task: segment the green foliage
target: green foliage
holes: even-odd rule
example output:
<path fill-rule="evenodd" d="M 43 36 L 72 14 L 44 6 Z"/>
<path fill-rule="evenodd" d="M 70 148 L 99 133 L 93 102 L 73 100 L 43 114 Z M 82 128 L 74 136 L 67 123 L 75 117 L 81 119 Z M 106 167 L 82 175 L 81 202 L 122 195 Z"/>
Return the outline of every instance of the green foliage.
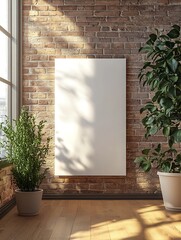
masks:
<path fill-rule="evenodd" d="M 4 168 L 11 165 L 10 163 L 5 160 L 0 160 L 0 171 L 3 167 Z"/>
<path fill-rule="evenodd" d="M 29 113 L 26 109 L 22 108 L 19 118 L 11 123 L 7 117 L 6 121 L 0 125 L 0 129 L 5 137 L 5 140 L 0 143 L 5 150 L 6 158 L 8 162 L 12 164 L 12 171 L 15 182 L 18 187 L 23 191 L 34 191 L 38 188 L 45 176 L 48 169 L 43 167 L 45 163 L 45 158 L 48 153 L 49 147 L 50 138 L 45 138 L 45 133 L 43 133 L 43 129 L 46 121 L 41 121 L 37 124 L 33 115 Z M 43 142 L 43 137 L 45 139 Z"/>
<path fill-rule="evenodd" d="M 135 159 L 135 163 L 137 163 L 141 169 L 142 169 L 146 172 L 150 171 L 152 167 L 157 168 L 164 172 L 172 172 L 177 173 L 181 172 L 181 154 L 177 152 L 177 150 L 173 148 L 169 148 L 166 150 L 165 151 L 161 149 L 161 144 L 157 144 L 159 145 L 155 148 L 151 149 L 144 149 L 142 152 L 142 156 L 138 157 Z"/>
<path fill-rule="evenodd" d="M 145 104 L 145 106 L 140 109 L 140 114 L 145 113 L 142 122 L 146 130 L 145 139 L 155 134 L 159 131 L 161 131 L 168 141 L 168 150 L 164 151 L 160 146 L 158 152 L 154 149 L 150 149 L 149 151 L 143 152 L 143 156 L 136 158 L 135 161 L 144 171 L 149 171 L 153 165 L 159 169 L 166 172 L 181 172 L 180 154 L 174 148 L 174 143 L 181 143 L 181 124 L 180 126 L 181 118 L 181 52 L 180 29 L 179 25 L 173 25 L 171 30 L 166 35 L 156 29 L 156 33 L 150 34 L 149 38 L 143 47 L 140 48 L 140 52 L 146 53 L 146 60 L 138 76 L 143 85 L 149 86 L 153 96 L 150 101 Z"/>

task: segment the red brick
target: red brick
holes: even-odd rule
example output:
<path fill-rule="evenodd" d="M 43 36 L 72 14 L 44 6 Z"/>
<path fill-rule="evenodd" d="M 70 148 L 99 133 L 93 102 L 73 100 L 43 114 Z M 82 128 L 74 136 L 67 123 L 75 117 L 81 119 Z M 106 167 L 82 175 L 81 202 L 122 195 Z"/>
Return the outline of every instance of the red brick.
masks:
<path fill-rule="evenodd" d="M 65 5 L 73 5 L 80 6 L 78 5 L 82 6 L 82 5 L 86 6 L 89 5 L 87 6 L 92 5 L 94 4 L 94 0 L 84 0 L 83 4 L 82 1 L 83 0 L 65 0 Z"/>
<path fill-rule="evenodd" d="M 114 5 L 119 5 L 119 0 L 111 0 L 111 3 L 110 0 L 95 0 L 95 4 L 98 5 L 102 5 L 100 4 L 107 5 L 111 5 L 109 4 Z"/>
<path fill-rule="evenodd" d="M 96 16 L 110 16 L 108 17 L 113 16 L 115 17 L 120 15 L 120 12 L 118 11 L 95 11 L 94 14 Z"/>
<path fill-rule="evenodd" d="M 37 6 L 32 6 L 32 10 L 35 11 L 41 11 L 39 12 L 43 11 L 47 11 L 48 10 L 48 6 L 39 6 L 35 5 Z M 29 6 L 27 7 L 31 9 L 31 7 Z M 27 8 L 27 10 L 28 10 L 28 9 Z"/>
<path fill-rule="evenodd" d="M 106 38 L 107 37 L 111 38 L 114 37 L 118 37 L 118 33 L 116 32 L 98 32 L 97 35 L 98 37 L 102 37 Z"/>
<path fill-rule="evenodd" d="M 152 184 L 150 174 L 145 175 L 137 169 L 133 161 L 135 157 L 140 155 L 141 149 L 145 147 L 150 147 L 159 142 L 163 142 L 166 140 L 161 136 L 156 136 L 147 140 L 144 139 L 144 129 L 141 122 L 141 116 L 139 112 L 140 107 L 149 99 L 149 91 L 148 87 L 144 87 L 139 83 L 138 76 L 139 69 L 142 67 L 145 57 L 137 52 L 139 48 L 147 39 L 149 35 L 156 28 L 170 29 L 170 26 L 180 21 L 179 8 L 180 4 L 180 0 L 147 0 L 143 1 L 133 0 L 66 0 L 39 1 L 33 0 L 23 0 L 23 7 L 23 100 L 30 110 L 37 115 L 39 119 L 47 119 L 47 132 L 54 136 L 54 62 L 55 58 L 117 58 L 119 57 L 126 58 L 127 64 L 127 177 L 89 177 L 85 176 L 81 177 L 54 177 L 54 140 L 52 140 L 50 152 L 47 161 L 47 166 L 50 167 L 50 175 L 43 184 L 45 192 L 53 194 L 58 193 L 76 194 L 125 193 L 147 192 L 152 193 L 159 190 L 158 179 L 154 177 L 154 184 Z M 147 184 L 144 183 L 147 178 L 149 180 Z"/>

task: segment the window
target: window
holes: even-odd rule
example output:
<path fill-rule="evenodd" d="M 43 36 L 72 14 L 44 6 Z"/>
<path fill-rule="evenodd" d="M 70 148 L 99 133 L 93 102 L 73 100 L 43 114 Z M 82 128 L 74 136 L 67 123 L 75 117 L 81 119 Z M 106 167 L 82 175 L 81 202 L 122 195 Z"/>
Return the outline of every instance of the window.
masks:
<path fill-rule="evenodd" d="M 0 71 L 0 122 L 4 122 L 5 116 L 7 116 L 11 119 L 16 118 L 18 112 L 19 100 L 18 82 L 19 80 L 19 56 L 20 58 L 19 49 L 19 27 L 20 5 L 20 0 L 1 0 L 0 15 L 0 64 L 1 62 Z M 0 149 L 0 158 L 4 157 L 3 156 L 3 151 L 4 150 Z M 2 134 L 0 131 L 0 138 L 2 138 Z"/>

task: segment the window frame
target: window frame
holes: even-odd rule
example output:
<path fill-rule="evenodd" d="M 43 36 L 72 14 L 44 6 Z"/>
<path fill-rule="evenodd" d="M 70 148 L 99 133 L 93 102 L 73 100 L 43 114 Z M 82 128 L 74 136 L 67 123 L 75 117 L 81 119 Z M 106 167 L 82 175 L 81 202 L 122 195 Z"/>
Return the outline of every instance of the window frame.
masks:
<path fill-rule="evenodd" d="M 9 41 L 8 50 L 8 79 L 4 79 L 4 78 L 0 76 L 0 81 L 8 86 L 8 98 L 7 113 L 9 120 L 10 118 L 11 123 L 13 119 L 17 119 L 20 109 L 20 96 L 21 84 L 20 86 L 21 81 L 20 77 L 21 77 L 21 43 L 21 17 L 22 1 L 20 0 L 8 0 L 9 7 L 8 8 L 8 13 L 9 23 L 8 30 L 7 30 L 0 25 L 0 32 L 4 34 L 4 36 L 8 37 L 8 43 Z"/>
<path fill-rule="evenodd" d="M 10 119 L 16 119 L 18 115 L 19 111 L 20 91 L 20 59 L 20 22 L 21 14 L 20 16 L 21 10 L 21 1 L 19 0 L 8 0 L 9 4 L 8 13 L 9 11 L 9 29 L 7 30 L 0 25 L 0 30 L 9 40 L 9 61 L 8 66 L 9 70 L 8 75 L 9 75 L 9 79 L 5 79 L 1 77 L 0 78 L 0 82 L 2 82 L 8 85 L 9 86 L 8 99 L 8 115 Z"/>

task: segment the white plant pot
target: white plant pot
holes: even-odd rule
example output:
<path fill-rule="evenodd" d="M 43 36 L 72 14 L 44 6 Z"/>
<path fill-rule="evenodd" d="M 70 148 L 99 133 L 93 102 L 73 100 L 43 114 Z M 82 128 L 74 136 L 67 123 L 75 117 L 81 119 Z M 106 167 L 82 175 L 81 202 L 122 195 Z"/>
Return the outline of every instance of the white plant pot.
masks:
<path fill-rule="evenodd" d="M 42 197 L 43 191 L 44 190 L 40 189 L 32 192 L 24 192 L 20 190 L 15 190 L 16 203 L 17 205 L 18 214 L 24 216 L 31 216 L 36 215 L 38 214 L 40 210 Z"/>
<path fill-rule="evenodd" d="M 181 211 L 181 174 L 179 173 L 170 173 L 158 172 L 161 188 L 164 204 L 164 205 L 167 210 L 176 211 Z"/>

